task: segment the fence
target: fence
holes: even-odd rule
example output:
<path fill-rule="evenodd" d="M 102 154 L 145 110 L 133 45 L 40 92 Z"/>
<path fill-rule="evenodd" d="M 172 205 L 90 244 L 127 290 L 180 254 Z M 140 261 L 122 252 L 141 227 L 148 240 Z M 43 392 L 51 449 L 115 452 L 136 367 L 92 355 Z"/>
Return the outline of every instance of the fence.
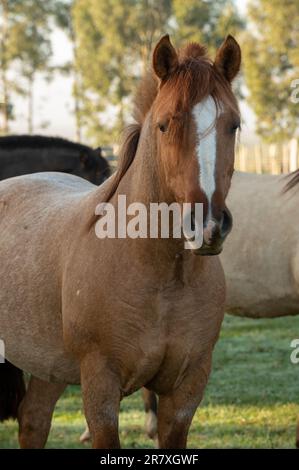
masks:
<path fill-rule="evenodd" d="M 247 172 L 276 174 L 287 173 L 294 171 L 299 167 L 299 146 L 297 138 L 294 138 L 287 143 L 281 144 L 259 144 L 251 146 L 238 145 L 236 155 L 235 166 L 236 170 Z M 116 167 L 117 159 L 112 147 L 105 147 L 103 150 L 103 154 L 108 160 L 113 169 Z"/>
<path fill-rule="evenodd" d="M 247 146 L 239 145 L 236 154 L 235 168 L 240 171 L 258 173 L 266 173 L 275 174 L 288 173 L 296 170 L 299 166 L 299 147 L 297 138 L 293 138 L 288 143 L 280 144 L 259 144 L 251 146 Z"/>

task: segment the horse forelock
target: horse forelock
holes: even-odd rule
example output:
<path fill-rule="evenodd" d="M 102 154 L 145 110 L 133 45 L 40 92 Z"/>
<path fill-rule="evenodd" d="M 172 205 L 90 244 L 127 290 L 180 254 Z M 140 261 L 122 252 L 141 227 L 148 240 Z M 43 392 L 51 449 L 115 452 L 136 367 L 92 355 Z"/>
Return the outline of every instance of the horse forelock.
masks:
<path fill-rule="evenodd" d="M 177 136 L 179 141 L 183 141 L 183 132 L 188 129 L 184 124 L 184 120 L 180 118 L 185 114 L 190 113 L 195 105 L 209 96 L 213 98 L 218 109 L 220 109 L 222 104 L 226 104 L 230 108 L 237 114 L 239 114 L 238 106 L 230 85 L 214 66 L 212 62 L 207 56 L 203 55 L 198 57 L 190 56 L 186 57 L 183 49 L 183 60 L 175 72 L 165 84 L 161 87 L 161 98 L 157 100 L 156 111 L 157 114 L 165 112 L 164 110 L 169 110 L 172 117 L 178 116 L 180 119 L 172 119 L 170 130 L 174 137 Z"/>
<path fill-rule="evenodd" d="M 203 65 L 212 64 L 207 55 L 205 46 L 195 43 L 191 43 L 182 49 L 178 50 L 179 66 L 173 73 L 165 83 L 161 83 L 154 73 L 152 69 L 147 70 L 140 82 L 134 97 L 134 105 L 133 116 L 136 121 L 141 127 L 147 114 L 155 101 L 160 90 L 167 84 L 167 91 L 172 93 L 172 98 L 177 95 L 177 99 L 181 97 L 183 91 L 185 95 L 184 104 L 186 104 L 196 97 L 194 91 L 200 84 L 200 88 L 206 87 L 210 77 L 206 76 L 202 83 L 197 81 L 199 72 L 207 72 L 203 69 Z"/>

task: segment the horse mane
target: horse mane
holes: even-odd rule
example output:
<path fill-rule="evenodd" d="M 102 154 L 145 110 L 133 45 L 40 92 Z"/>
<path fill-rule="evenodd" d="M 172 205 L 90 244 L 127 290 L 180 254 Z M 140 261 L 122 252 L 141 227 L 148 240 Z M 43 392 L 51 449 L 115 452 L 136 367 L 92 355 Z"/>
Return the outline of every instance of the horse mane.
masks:
<path fill-rule="evenodd" d="M 11 135 L 7 136 L 0 136 L 0 148 L 5 149 L 13 150 L 22 147 L 33 149 L 48 148 L 54 148 L 61 147 L 72 150 L 83 151 L 92 151 L 92 149 L 85 145 L 68 140 L 63 138 L 58 137 L 35 135 Z"/>
<path fill-rule="evenodd" d="M 214 66 L 212 62 L 207 55 L 206 48 L 200 44 L 194 43 L 190 43 L 186 46 L 178 51 L 179 64 L 176 70 L 166 82 L 159 85 L 159 81 L 152 69 L 147 70 L 140 82 L 133 99 L 133 117 L 135 122 L 126 127 L 123 133 L 119 154 L 117 169 L 107 190 L 105 201 L 109 201 L 116 191 L 121 180 L 128 170 L 134 160 L 137 150 L 143 123 L 147 114 L 150 110 L 160 89 L 164 88 L 168 91 L 169 100 L 173 100 L 174 96 L 177 103 L 177 108 L 181 108 L 186 111 L 190 109 L 193 105 L 211 94 L 215 100 L 216 105 L 221 99 L 236 112 L 239 114 L 238 106 L 231 89 L 230 85 Z M 183 128 L 182 123 L 178 118 L 177 123 L 177 128 Z M 173 135 L 178 134 L 175 130 L 175 124 L 173 127 Z M 163 102 L 163 106 L 170 104 Z"/>
<path fill-rule="evenodd" d="M 285 176 L 287 177 L 288 181 L 285 186 L 283 192 L 287 192 L 289 191 L 299 184 L 299 169 L 298 169 L 293 172 Z"/>
<path fill-rule="evenodd" d="M 148 70 L 140 81 L 134 96 L 133 99 L 133 116 L 134 122 L 126 126 L 122 134 L 121 143 L 119 152 L 117 169 L 112 178 L 111 183 L 106 194 L 105 201 L 109 201 L 116 191 L 123 177 L 131 165 L 135 157 L 144 120 L 156 97 L 158 92 L 158 81 L 154 75 L 153 71 Z"/>

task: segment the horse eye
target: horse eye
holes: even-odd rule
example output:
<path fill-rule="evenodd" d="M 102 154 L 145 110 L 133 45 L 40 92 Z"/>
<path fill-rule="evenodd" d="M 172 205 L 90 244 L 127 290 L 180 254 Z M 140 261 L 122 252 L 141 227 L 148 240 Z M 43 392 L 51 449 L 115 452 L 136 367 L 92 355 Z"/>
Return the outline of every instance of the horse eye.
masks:
<path fill-rule="evenodd" d="M 158 127 L 161 132 L 164 133 L 166 132 L 168 127 L 168 123 L 158 123 Z"/>
<path fill-rule="evenodd" d="M 236 129 L 240 129 L 241 125 L 240 127 L 240 122 L 238 122 L 234 124 L 231 128 L 232 133 L 234 133 L 238 130 Z"/>

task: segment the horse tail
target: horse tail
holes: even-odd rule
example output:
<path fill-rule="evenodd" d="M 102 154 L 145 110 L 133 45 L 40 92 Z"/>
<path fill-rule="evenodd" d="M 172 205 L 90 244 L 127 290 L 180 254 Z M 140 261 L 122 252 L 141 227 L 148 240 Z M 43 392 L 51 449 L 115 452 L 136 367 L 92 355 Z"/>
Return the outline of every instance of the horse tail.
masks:
<path fill-rule="evenodd" d="M 5 363 L 0 364 L 0 422 L 10 418 L 16 419 L 19 405 L 22 400 L 24 396 L 26 391 L 25 384 L 22 371 L 7 361 L 3 362 Z"/>

